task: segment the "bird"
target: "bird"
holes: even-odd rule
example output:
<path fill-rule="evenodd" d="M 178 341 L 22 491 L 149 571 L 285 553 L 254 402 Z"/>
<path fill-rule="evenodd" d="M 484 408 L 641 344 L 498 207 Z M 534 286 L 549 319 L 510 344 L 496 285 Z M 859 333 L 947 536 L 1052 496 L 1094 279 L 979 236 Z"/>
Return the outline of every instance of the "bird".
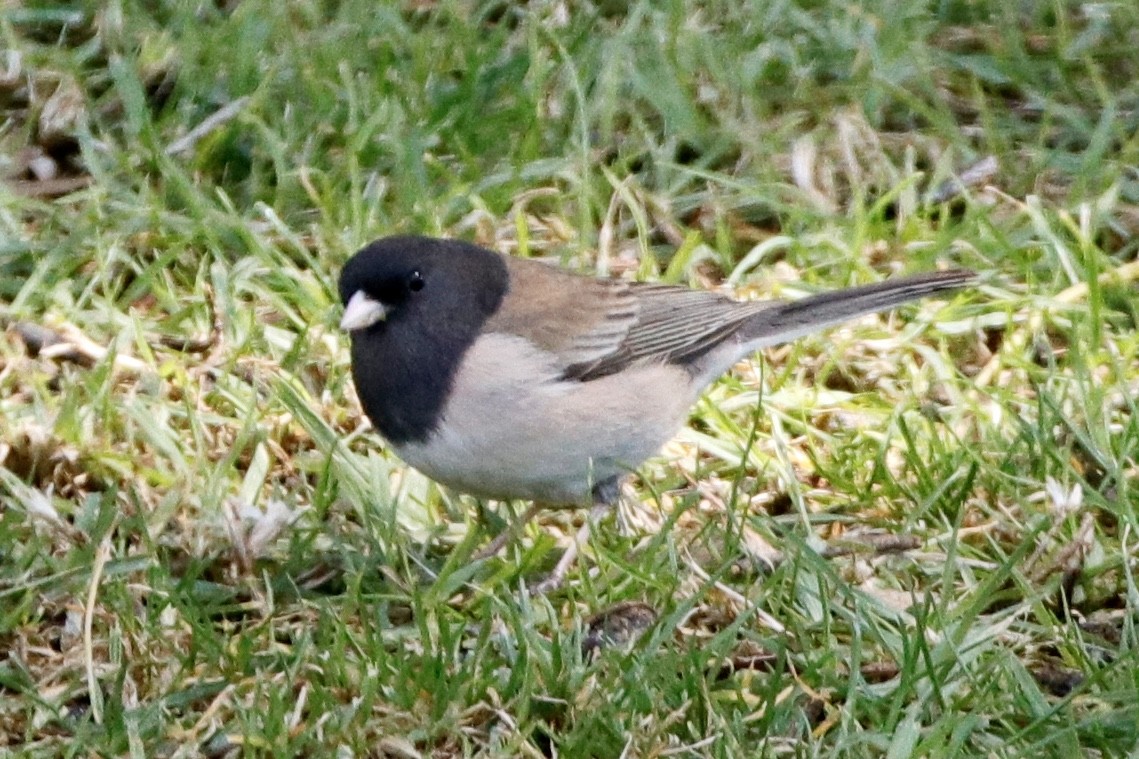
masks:
<path fill-rule="evenodd" d="M 462 240 L 403 235 L 377 239 L 351 255 L 341 270 L 338 287 L 343 309 L 339 327 L 349 334 L 352 381 L 366 417 L 399 458 L 446 488 L 485 499 L 533 502 L 521 522 L 550 507 L 593 507 L 598 515 L 618 501 L 622 481 L 675 435 L 703 391 L 736 363 L 756 351 L 919 298 L 964 287 L 977 278 L 968 268 L 934 271 L 788 300 L 739 301 L 712 291 L 583 275 L 544 262 L 506 255 Z M 539 590 L 548 591 L 563 583 L 592 520 L 587 522 Z M 506 530 L 475 558 L 498 551 L 506 542 Z"/>

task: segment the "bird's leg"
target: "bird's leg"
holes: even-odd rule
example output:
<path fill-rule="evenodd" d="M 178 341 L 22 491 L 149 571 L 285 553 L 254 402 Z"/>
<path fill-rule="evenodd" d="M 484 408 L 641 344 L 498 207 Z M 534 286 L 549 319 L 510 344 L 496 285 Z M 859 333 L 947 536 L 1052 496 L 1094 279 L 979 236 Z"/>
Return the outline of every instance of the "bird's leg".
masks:
<path fill-rule="evenodd" d="M 533 503 L 521 516 L 497 535 L 485 546 L 472 555 L 472 560 L 477 561 L 489 558 L 495 555 L 530 521 L 545 507 L 538 503 Z"/>
<path fill-rule="evenodd" d="M 588 541 L 590 535 L 592 523 L 602 517 L 611 508 L 611 504 L 605 503 L 598 503 L 593 506 L 584 523 L 575 534 L 573 541 L 566 549 L 553 570 L 547 577 L 531 586 L 531 592 L 538 595 L 549 593 L 559 588 L 564 582 L 569 570 L 573 565 L 580 551 L 580 547 Z"/>
<path fill-rule="evenodd" d="M 563 554 L 553 570 L 547 577 L 531 586 L 531 592 L 535 594 L 546 594 L 559 588 L 564 582 L 569 570 L 574 564 L 582 546 L 588 543 L 592 525 L 603 517 L 617 502 L 620 492 L 620 481 L 616 478 L 612 478 L 598 485 L 593 488 L 594 504 L 581 527 L 575 535 L 573 541 Z"/>

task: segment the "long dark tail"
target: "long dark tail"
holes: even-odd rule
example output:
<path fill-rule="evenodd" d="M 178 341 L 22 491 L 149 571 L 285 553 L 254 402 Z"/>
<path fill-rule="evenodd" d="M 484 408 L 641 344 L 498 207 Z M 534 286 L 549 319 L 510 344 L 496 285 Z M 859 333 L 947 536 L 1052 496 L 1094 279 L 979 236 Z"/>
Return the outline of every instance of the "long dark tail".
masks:
<path fill-rule="evenodd" d="M 777 302 L 755 314 L 737 333 L 737 339 L 755 349 L 783 343 L 866 314 L 884 311 L 906 302 L 941 292 L 960 288 L 976 281 L 977 276 L 973 271 L 962 269 L 950 270 L 896 278 L 882 282 L 819 294 L 793 301 Z"/>

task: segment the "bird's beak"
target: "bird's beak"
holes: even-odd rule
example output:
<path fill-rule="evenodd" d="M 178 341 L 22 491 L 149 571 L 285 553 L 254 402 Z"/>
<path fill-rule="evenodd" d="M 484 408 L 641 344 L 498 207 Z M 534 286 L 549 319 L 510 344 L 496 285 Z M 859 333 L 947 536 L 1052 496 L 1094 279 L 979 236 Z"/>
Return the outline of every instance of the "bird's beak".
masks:
<path fill-rule="evenodd" d="M 386 318 L 387 310 L 381 302 L 371 298 L 361 290 L 354 293 L 349 299 L 345 307 L 340 324 L 341 329 L 350 332 L 366 328 Z"/>

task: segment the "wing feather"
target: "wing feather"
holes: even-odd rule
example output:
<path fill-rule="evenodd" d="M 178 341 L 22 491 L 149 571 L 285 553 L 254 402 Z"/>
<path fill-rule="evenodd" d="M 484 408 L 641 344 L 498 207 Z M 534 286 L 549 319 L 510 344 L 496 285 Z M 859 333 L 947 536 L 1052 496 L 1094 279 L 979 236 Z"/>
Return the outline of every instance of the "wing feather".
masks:
<path fill-rule="evenodd" d="M 526 291 L 527 298 L 507 297 L 498 313 L 487 322 L 485 330 L 520 335 L 552 355 L 561 376 L 586 381 L 618 372 L 632 364 L 675 361 L 697 356 L 725 340 L 757 309 L 756 304 L 739 303 L 713 293 L 672 286 L 585 278 L 536 261 L 508 258 L 511 275 L 511 292 Z"/>
<path fill-rule="evenodd" d="M 637 301 L 637 315 L 618 344 L 607 354 L 586 362 L 575 362 L 566 367 L 565 376 L 585 381 L 615 373 L 635 363 L 672 362 L 688 360 L 712 349 L 736 332 L 742 324 L 762 307 L 758 304 L 741 303 L 713 293 L 657 284 L 633 284 L 628 286 Z"/>
<path fill-rule="evenodd" d="M 824 293 L 791 302 L 779 301 L 739 302 L 712 292 L 667 285 L 586 278 L 534 261 L 507 257 L 511 278 L 510 290 L 498 311 L 484 326 L 484 330 L 521 336 L 551 355 L 554 376 L 587 381 L 613 374 L 635 364 L 662 362 L 690 364 L 699 371 L 700 358 L 733 337 L 751 346 L 770 345 L 864 314 L 881 311 L 916 298 L 964 286 L 976 278 L 971 271 L 954 270 L 904 277 L 869 285 Z M 752 317 L 766 311 L 763 319 Z"/>

